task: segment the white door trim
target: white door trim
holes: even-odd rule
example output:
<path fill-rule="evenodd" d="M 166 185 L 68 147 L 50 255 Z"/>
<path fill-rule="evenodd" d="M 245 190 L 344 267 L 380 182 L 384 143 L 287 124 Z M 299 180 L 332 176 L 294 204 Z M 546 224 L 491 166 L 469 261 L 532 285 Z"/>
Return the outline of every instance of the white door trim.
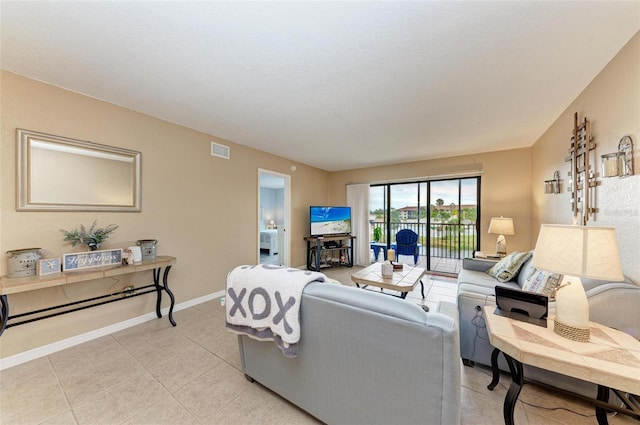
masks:
<path fill-rule="evenodd" d="M 260 179 L 262 174 L 267 174 L 279 177 L 284 179 L 284 209 L 283 213 L 284 225 L 284 256 L 280 256 L 281 263 L 286 266 L 290 266 L 291 250 L 290 234 L 291 224 L 291 176 L 289 175 L 265 169 L 258 168 L 257 179 L 258 195 L 256 217 L 257 230 L 256 234 L 257 240 L 257 259 L 256 264 L 260 264 L 260 222 L 261 218 L 260 209 L 261 202 L 260 195 Z"/>

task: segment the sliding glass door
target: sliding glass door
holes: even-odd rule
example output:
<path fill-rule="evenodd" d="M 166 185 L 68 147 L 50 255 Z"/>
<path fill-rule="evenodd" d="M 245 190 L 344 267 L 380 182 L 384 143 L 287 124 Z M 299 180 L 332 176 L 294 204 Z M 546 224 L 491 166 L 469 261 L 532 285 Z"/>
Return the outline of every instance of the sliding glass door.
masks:
<path fill-rule="evenodd" d="M 418 234 L 419 254 L 419 264 L 431 271 L 456 274 L 461 266 L 461 260 L 466 257 L 470 257 L 479 246 L 478 230 L 480 197 L 480 176 L 469 178 L 426 181 L 375 185 L 370 187 L 370 201 L 372 254 L 378 253 L 395 243 L 395 234 L 402 229 L 410 229 Z M 409 258 L 402 258 L 398 260 L 412 264 L 413 260 Z M 372 261 L 381 261 L 384 255 L 379 255 Z"/>

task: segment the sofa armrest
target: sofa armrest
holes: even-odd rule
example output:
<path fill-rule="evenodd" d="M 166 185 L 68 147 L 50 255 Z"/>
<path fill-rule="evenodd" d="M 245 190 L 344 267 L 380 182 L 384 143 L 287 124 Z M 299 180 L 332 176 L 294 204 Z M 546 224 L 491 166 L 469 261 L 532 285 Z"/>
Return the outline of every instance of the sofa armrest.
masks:
<path fill-rule="evenodd" d="M 436 311 L 449 317 L 458 323 L 459 317 L 459 313 L 456 304 L 449 302 L 440 301 L 437 306 Z"/>
<path fill-rule="evenodd" d="M 590 311 L 589 320 L 609 326 L 627 333 L 640 340 L 640 287 L 630 282 L 608 282 L 586 290 Z"/>
<path fill-rule="evenodd" d="M 463 261 L 463 269 L 476 271 L 485 272 L 495 265 L 497 261 L 483 259 L 471 258 L 464 258 Z"/>

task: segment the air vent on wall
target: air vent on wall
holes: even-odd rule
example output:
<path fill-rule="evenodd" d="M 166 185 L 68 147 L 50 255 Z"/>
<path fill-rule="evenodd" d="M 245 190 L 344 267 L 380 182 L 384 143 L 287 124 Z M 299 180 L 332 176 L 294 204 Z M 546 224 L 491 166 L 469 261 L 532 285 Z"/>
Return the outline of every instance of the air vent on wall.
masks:
<path fill-rule="evenodd" d="M 229 159 L 230 155 L 230 148 L 227 146 L 223 145 L 213 142 L 211 142 L 211 155 L 213 156 L 220 157 L 225 159 Z"/>

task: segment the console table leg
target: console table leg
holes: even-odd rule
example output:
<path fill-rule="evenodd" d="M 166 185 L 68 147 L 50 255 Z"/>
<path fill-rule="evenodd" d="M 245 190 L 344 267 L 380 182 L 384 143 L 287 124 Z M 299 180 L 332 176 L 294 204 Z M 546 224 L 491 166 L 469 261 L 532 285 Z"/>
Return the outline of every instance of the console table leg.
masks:
<path fill-rule="evenodd" d="M 522 363 L 512 358 L 503 352 L 503 354 L 509 366 L 512 376 L 512 382 L 508 390 L 503 407 L 503 412 L 504 420 L 506 425 L 514 425 L 514 412 L 516 403 L 520 392 L 524 383 L 523 368 Z"/>
<path fill-rule="evenodd" d="M 608 425 L 607 410 L 604 408 L 596 405 L 596 415 L 597 421 L 599 425 Z M 598 385 L 597 400 L 601 401 L 608 404 L 609 398 L 609 392 L 610 392 L 608 387 L 602 385 Z"/>
<path fill-rule="evenodd" d="M 157 268 L 152 270 L 153 272 L 153 276 L 154 284 L 156 288 L 156 293 L 157 297 L 156 304 L 156 313 L 158 318 L 162 318 L 161 308 L 162 292 L 162 288 L 160 285 L 160 274 L 161 268 Z"/>
<path fill-rule="evenodd" d="M 177 325 L 173 317 L 173 311 L 175 303 L 175 298 L 168 286 L 168 276 L 171 266 L 170 265 L 165 268 L 163 277 L 163 281 L 164 289 L 170 297 L 170 304 L 168 316 L 169 320 L 173 326 Z"/>
<path fill-rule="evenodd" d="M 6 295 L 1 295 L 0 298 L 0 335 L 2 335 L 6 327 L 8 319 L 9 314 L 9 310 L 8 299 Z"/>
<path fill-rule="evenodd" d="M 168 275 L 172 266 L 170 265 L 165 268 L 162 278 L 162 286 L 160 283 L 160 278 L 161 268 L 153 269 L 153 276 L 154 284 L 156 288 L 157 297 L 156 306 L 156 313 L 158 318 L 162 317 L 161 309 L 162 291 L 163 290 L 169 295 L 170 299 L 170 305 L 169 309 L 168 318 L 170 322 L 173 326 L 177 325 L 173 317 L 173 311 L 175 303 L 175 298 L 168 285 Z"/>
<path fill-rule="evenodd" d="M 491 357 L 492 376 L 492 380 L 486 389 L 492 390 L 496 387 L 499 382 L 500 374 L 498 366 L 498 357 L 500 353 L 500 349 L 494 348 Z"/>

